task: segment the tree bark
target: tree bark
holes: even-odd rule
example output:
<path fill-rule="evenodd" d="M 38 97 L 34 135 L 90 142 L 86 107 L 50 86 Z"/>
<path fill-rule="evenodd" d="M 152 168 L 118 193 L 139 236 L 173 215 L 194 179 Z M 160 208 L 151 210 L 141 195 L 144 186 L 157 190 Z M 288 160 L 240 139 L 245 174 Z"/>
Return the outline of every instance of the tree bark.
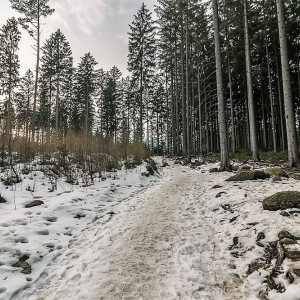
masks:
<path fill-rule="evenodd" d="M 288 153 L 289 167 L 299 166 L 299 158 L 297 148 L 297 142 L 294 111 L 292 97 L 289 61 L 288 54 L 287 37 L 285 24 L 285 20 L 284 7 L 283 0 L 276 0 L 277 8 L 277 12 L 279 32 L 280 49 L 282 70 L 283 88 L 284 97 L 285 113 L 287 132 Z"/>
<path fill-rule="evenodd" d="M 248 19 L 248 15 L 247 0 L 244 0 L 244 19 L 245 41 L 245 51 L 247 82 L 248 104 L 250 132 L 250 140 L 252 153 L 253 157 L 253 161 L 255 162 L 259 161 L 258 146 L 257 139 L 257 135 L 255 115 L 255 111 L 253 95 L 253 87 L 251 67 L 250 46 L 249 38 Z"/>
<path fill-rule="evenodd" d="M 226 120 L 225 109 L 225 105 L 223 91 L 222 65 L 221 60 L 221 52 L 219 32 L 219 25 L 218 4 L 218 0 L 213 0 L 213 12 L 214 34 L 215 46 L 216 68 L 217 89 L 218 103 L 218 117 L 219 121 L 220 141 L 221 163 L 220 170 L 229 170 L 231 169 L 229 161 L 228 144 L 228 140 Z"/>

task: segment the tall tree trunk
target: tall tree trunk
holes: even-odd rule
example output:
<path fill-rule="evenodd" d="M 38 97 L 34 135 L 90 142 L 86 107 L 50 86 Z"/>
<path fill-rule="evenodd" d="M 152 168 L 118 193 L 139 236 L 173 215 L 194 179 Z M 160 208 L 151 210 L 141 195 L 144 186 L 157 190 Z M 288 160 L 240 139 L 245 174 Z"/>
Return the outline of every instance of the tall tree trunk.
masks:
<path fill-rule="evenodd" d="M 187 151 L 187 139 L 186 132 L 187 134 L 186 115 L 186 103 L 184 85 L 184 51 L 183 42 L 184 44 L 183 37 L 184 39 L 183 32 L 183 15 L 182 13 L 181 22 L 181 79 L 182 107 L 182 154 L 185 155 L 186 155 Z"/>
<path fill-rule="evenodd" d="M 281 57 L 282 72 L 283 86 L 284 97 L 285 111 L 287 132 L 288 154 L 289 166 L 291 167 L 299 165 L 299 158 L 297 148 L 297 141 L 295 124 L 295 120 L 291 88 L 290 71 L 288 54 L 287 37 L 285 24 L 285 20 L 284 7 L 283 0 L 276 0 L 277 8 L 277 12 L 279 32 L 279 36 Z"/>
<path fill-rule="evenodd" d="M 198 66 L 198 70 L 197 79 L 198 85 L 198 102 L 199 124 L 199 152 L 202 156 L 203 152 L 202 137 L 202 117 L 201 100 L 201 92 L 200 77 L 200 73 L 199 64 Z"/>
<path fill-rule="evenodd" d="M 179 129 L 179 106 L 178 85 L 178 77 L 177 58 L 177 43 L 175 39 L 175 91 L 176 113 L 176 154 L 178 155 L 180 151 L 180 146 Z"/>
<path fill-rule="evenodd" d="M 250 134 L 251 148 L 253 156 L 253 160 L 254 162 L 259 161 L 258 146 L 257 139 L 257 135 L 255 115 L 255 111 L 253 93 L 253 87 L 251 67 L 250 46 L 249 38 L 248 19 L 248 15 L 247 0 L 244 0 L 244 19 L 245 41 L 245 52 L 247 80 L 248 103 Z"/>
<path fill-rule="evenodd" d="M 276 154 L 277 150 L 276 129 L 275 119 L 274 104 L 274 103 L 272 91 L 272 84 L 270 67 L 269 56 L 269 51 L 267 41 L 267 37 L 265 37 L 266 41 L 266 51 L 267 67 L 268 75 L 269 89 L 269 93 L 271 112 L 271 116 L 272 130 L 273 148 L 273 149 Z"/>
<path fill-rule="evenodd" d="M 189 51 L 188 46 L 188 0 L 187 0 L 186 19 L 186 35 L 185 44 L 186 64 L 186 111 L 187 119 L 186 124 L 187 122 L 186 131 L 186 137 L 187 143 L 186 141 L 187 153 L 187 161 L 190 162 L 191 160 L 190 138 L 190 108 L 189 89 L 189 67 L 188 54 L 189 56 L 188 49 Z"/>
<path fill-rule="evenodd" d="M 278 94 L 278 103 L 280 118 L 281 137 L 282 150 L 285 150 L 286 148 L 286 142 L 285 125 L 283 113 L 282 100 L 281 85 L 280 81 L 280 77 L 279 62 L 278 61 L 277 48 L 275 44 L 275 51 L 276 69 L 277 84 Z"/>
<path fill-rule="evenodd" d="M 34 98 L 33 106 L 32 125 L 32 142 L 35 142 L 35 133 L 36 113 L 37 100 L 38 88 L 39 71 L 40 53 L 40 7 L 40 0 L 38 0 L 37 9 L 37 34 L 37 42 L 36 55 L 37 57 L 36 62 L 35 79 Z"/>
<path fill-rule="evenodd" d="M 220 170 L 229 170 L 231 169 L 229 161 L 228 144 L 228 140 L 226 120 L 225 109 L 225 104 L 223 92 L 222 64 L 221 61 L 221 52 L 219 32 L 219 21 L 218 8 L 218 4 L 217 0 L 213 0 L 213 14 L 214 32 L 215 46 L 216 68 L 217 89 L 218 103 L 218 113 L 220 136 L 220 143 L 221 159 L 221 163 Z"/>

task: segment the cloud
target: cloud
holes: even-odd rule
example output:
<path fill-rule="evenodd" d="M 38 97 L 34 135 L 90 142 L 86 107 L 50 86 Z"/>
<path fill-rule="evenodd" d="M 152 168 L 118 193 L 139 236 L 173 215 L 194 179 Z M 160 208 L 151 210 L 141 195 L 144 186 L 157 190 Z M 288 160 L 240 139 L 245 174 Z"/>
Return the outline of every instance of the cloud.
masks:
<path fill-rule="evenodd" d="M 80 31 L 85 34 L 92 35 L 95 30 L 100 30 L 103 23 L 105 19 L 105 15 L 107 8 L 107 4 L 105 0 L 81 0 L 77 1 L 71 0 L 52 0 L 51 7 L 55 8 L 55 12 L 53 16 L 56 20 L 56 22 L 61 24 L 68 28 L 68 30 L 77 32 Z"/>

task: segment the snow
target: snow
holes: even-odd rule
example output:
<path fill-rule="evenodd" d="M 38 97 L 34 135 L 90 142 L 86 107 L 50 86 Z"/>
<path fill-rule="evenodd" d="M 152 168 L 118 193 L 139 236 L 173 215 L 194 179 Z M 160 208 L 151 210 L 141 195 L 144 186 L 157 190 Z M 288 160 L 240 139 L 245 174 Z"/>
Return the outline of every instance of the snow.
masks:
<path fill-rule="evenodd" d="M 27 175 L 22 175 L 23 182 L 7 188 L 0 184 L 0 193 L 8 202 L 0 204 L 0 299 L 47 299 L 51 300 L 62 299 L 203 299 L 251 299 L 300 300 L 300 278 L 290 285 L 284 275 L 290 268 L 300 268 L 300 263 L 285 259 L 282 267 L 285 272 L 274 279 L 287 287 L 282 295 L 274 290 L 268 292 L 265 280 L 271 269 L 260 269 L 247 276 L 248 264 L 263 257 L 264 249 L 255 244 L 258 232 L 265 232 L 266 238 L 260 241 L 264 244 L 278 240 L 277 234 L 284 229 L 296 236 L 300 236 L 300 216 L 283 217 L 279 212 L 263 211 L 262 200 L 278 191 L 299 190 L 300 182 L 291 178 L 278 182 L 267 180 L 236 182 L 225 182 L 233 173 L 210 173 L 209 169 L 219 166 L 211 163 L 193 169 L 188 166 L 175 165 L 169 160 L 170 167 L 159 169 L 160 174 L 148 177 L 140 176 L 146 165 L 132 170 L 122 170 L 104 181 L 96 181 L 89 187 L 67 184 L 64 177 L 57 180 L 57 189 L 50 193 L 49 177 L 37 169 Z M 24 254 L 30 258 L 26 261 L 32 268 L 31 274 L 22 274 L 22 268 L 13 267 Z M 37 198 L 45 204 L 29 208 L 24 206 Z M 300 250 L 299 245 L 288 245 L 289 249 Z M 157 165 L 161 165 L 161 158 L 155 158 Z M 35 192 L 27 191 L 28 184 Z M 238 238 L 238 242 L 234 245 L 233 238 Z M 269 298 L 262 298 L 264 294 Z"/>

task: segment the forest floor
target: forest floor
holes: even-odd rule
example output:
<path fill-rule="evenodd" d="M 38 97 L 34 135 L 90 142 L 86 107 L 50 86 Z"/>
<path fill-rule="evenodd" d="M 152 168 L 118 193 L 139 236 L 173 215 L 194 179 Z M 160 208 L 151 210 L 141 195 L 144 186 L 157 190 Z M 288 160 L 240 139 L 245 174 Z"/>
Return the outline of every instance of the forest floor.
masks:
<path fill-rule="evenodd" d="M 90 187 L 71 187 L 61 181 L 56 192 L 48 193 L 42 174 L 36 173 L 36 179 L 24 178 L 24 183 L 34 180 L 37 191 L 33 198 L 43 197 L 44 205 L 27 209 L 23 207 L 32 196 L 19 186 L 13 190 L 0 187 L 0 192 L 7 202 L 0 205 L 0 299 L 56 300 L 61 299 L 111 300 L 116 299 L 183 299 L 221 300 L 248 299 L 300 300 L 300 281 L 297 277 L 291 285 L 285 275 L 292 268 L 300 268 L 299 264 L 286 259 L 281 266 L 283 271 L 275 281 L 285 286 L 285 292 L 269 291 L 266 281 L 272 266 L 249 274 L 249 264 L 263 257 L 267 243 L 278 240 L 277 234 L 284 229 L 299 237 L 300 213 L 294 213 L 287 217 L 277 212 L 263 211 L 261 200 L 279 191 L 300 189 L 300 181 L 289 177 L 279 182 L 264 180 L 237 182 L 225 182 L 233 173 L 209 173 L 210 169 L 219 166 L 213 162 L 194 168 L 174 164 L 168 160 L 170 167 L 159 168 L 159 173 L 147 178 L 140 175 L 144 167 L 129 171 L 119 171 L 117 178 L 109 178 Z M 27 255 L 26 260 L 32 269 L 30 274 L 21 274 L 22 268 L 11 267 Z M 263 248 L 256 244 L 258 232 L 264 232 Z M 12 199 L 14 192 L 17 205 L 16 210 Z M 288 245 L 294 250 L 300 250 L 297 245 Z M 161 158 L 156 158 L 157 164 L 161 165 Z"/>

